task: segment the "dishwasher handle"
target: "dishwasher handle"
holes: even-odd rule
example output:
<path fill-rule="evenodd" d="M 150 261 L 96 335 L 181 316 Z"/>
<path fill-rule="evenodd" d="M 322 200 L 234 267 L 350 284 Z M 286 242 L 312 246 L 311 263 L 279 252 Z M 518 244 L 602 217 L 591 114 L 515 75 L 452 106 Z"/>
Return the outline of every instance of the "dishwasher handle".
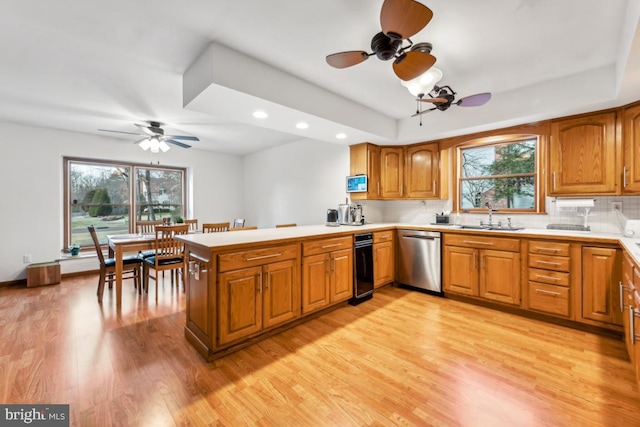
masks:
<path fill-rule="evenodd" d="M 416 239 L 427 240 L 435 240 L 440 239 L 440 237 L 434 236 L 413 235 L 412 235 L 402 235 L 402 238 Z"/>

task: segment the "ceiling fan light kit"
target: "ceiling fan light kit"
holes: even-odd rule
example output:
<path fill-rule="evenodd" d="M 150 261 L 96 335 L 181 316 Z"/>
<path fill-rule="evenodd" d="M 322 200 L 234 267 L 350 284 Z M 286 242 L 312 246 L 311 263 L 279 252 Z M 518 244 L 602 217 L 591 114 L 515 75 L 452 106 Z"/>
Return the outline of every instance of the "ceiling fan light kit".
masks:
<path fill-rule="evenodd" d="M 407 88 L 407 89 L 414 97 L 422 97 L 431 92 L 436 84 L 442 79 L 443 75 L 442 71 L 437 68 L 433 67 L 414 79 L 408 81 L 400 80 L 401 85 Z"/>
<path fill-rule="evenodd" d="M 150 121 L 145 125 L 134 123 L 143 133 L 138 133 L 118 131 L 102 129 L 97 129 L 100 131 L 125 134 L 132 135 L 143 136 L 144 138 L 135 142 L 137 144 L 145 151 L 150 150 L 152 153 L 167 152 L 170 148 L 169 144 L 184 148 L 191 148 L 191 146 L 178 140 L 199 141 L 199 138 L 193 136 L 177 135 L 165 135 L 162 122 Z"/>

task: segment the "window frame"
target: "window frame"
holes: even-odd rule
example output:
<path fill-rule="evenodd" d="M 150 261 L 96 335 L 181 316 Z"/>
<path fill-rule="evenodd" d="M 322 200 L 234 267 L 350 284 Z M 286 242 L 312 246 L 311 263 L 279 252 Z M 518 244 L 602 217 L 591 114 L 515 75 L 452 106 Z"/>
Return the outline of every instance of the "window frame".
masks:
<path fill-rule="evenodd" d="M 70 172 L 72 164 L 82 164 L 107 167 L 128 168 L 130 175 L 134 178 L 129 180 L 128 187 L 128 205 L 117 204 L 121 206 L 128 206 L 128 228 L 127 233 L 135 233 L 136 216 L 138 203 L 136 200 L 136 191 L 137 173 L 138 169 L 147 169 L 176 171 L 181 173 L 182 184 L 181 211 L 181 216 L 186 217 L 186 213 L 188 204 L 187 179 L 187 168 L 172 166 L 148 164 L 132 162 L 102 159 L 96 159 L 64 156 L 63 159 L 63 168 L 64 172 L 63 181 L 63 205 L 64 203 L 63 216 L 64 227 L 63 236 L 63 246 L 62 251 L 68 252 L 68 248 L 72 241 L 71 233 L 72 229 L 71 182 Z M 93 248 L 93 244 L 81 246 L 84 248 Z"/>
<path fill-rule="evenodd" d="M 453 203 L 452 210 L 458 212 L 482 213 L 487 211 L 487 208 L 461 208 L 462 204 L 460 198 L 462 194 L 462 169 L 461 162 L 463 157 L 462 152 L 468 149 L 502 145 L 535 139 L 536 143 L 536 151 L 534 179 L 534 187 L 535 191 L 534 200 L 534 208 L 530 209 L 519 209 L 511 208 L 498 210 L 503 213 L 526 214 L 538 214 L 545 213 L 545 197 L 544 160 L 546 157 L 546 145 L 543 136 L 538 134 L 509 134 L 505 135 L 486 137 L 473 139 L 462 142 L 454 146 L 452 163 L 454 182 L 452 183 Z"/>

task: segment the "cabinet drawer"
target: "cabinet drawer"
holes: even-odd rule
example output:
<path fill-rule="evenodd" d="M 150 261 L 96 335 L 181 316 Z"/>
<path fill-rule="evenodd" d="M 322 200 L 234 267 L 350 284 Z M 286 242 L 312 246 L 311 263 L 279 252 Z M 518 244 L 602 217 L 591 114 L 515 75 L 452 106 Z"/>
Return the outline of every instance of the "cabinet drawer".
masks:
<path fill-rule="evenodd" d="M 528 287 L 529 292 L 528 295 L 530 309 L 543 312 L 562 316 L 569 317 L 570 312 L 569 289 L 564 287 L 543 284 L 539 283 L 529 282 Z"/>
<path fill-rule="evenodd" d="M 290 259 L 294 259 L 298 257 L 298 245 L 293 244 L 291 245 L 275 246 L 228 253 L 219 255 L 219 272 L 223 272 L 261 265 Z"/>
<path fill-rule="evenodd" d="M 552 271 L 533 268 L 529 268 L 529 280 L 532 281 L 562 286 L 569 286 L 569 273 Z"/>
<path fill-rule="evenodd" d="M 327 239 L 305 242 L 303 242 L 303 256 L 306 256 L 330 252 L 354 247 L 353 246 L 353 241 L 351 236 L 338 238 Z"/>
<path fill-rule="evenodd" d="M 514 252 L 520 252 L 520 239 L 493 237 L 475 235 L 453 234 L 444 234 L 444 244 L 453 246 L 470 247 L 485 249 L 500 250 Z"/>
<path fill-rule="evenodd" d="M 537 268 L 544 269 L 567 272 L 571 271 L 570 270 L 570 258 L 568 257 L 553 256 L 537 254 L 529 254 L 529 266 Z"/>
<path fill-rule="evenodd" d="M 393 234 L 394 234 L 392 230 L 386 230 L 388 231 L 383 231 L 375 232 L 373 235 L 373 239 L 374 243 L 380 243 L 390 241 L 394 240 L 393 239 Z"/>
<path fill-rule="evenodd" d="M 570 243 L 565 243 L 546 241 L 529 241 L 529 254 L 543 254 L 555 256 L 569 256 L 570 250 Z"/>

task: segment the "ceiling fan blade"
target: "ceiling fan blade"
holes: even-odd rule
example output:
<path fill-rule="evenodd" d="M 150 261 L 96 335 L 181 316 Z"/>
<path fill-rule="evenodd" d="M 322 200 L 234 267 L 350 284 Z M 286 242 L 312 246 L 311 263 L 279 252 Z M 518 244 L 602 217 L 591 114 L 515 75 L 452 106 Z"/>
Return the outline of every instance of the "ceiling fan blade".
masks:
<path fill-rule="evenodd" d="M 422 102 L 437 103 L 446 103 L 448 100 L 445 98 L 420 98 L 416 100 Z"/>
<path fill-rule="evenodd" d="M 98 131 L 100 131 L 116 133 L 126 134 L 133 135 L 141 136 L 143 134 L 129 132 L 119 131 L 112 130 L 98 129 Z"/>
<path fill-rule="evenodd" d="M 369 55 L 366 51 L 348 51 L 346 52 L 342 52 L 329 55 L 326 58 L 327 63 L 332 66 L 340 69 L 349 67 L 360 63 L 368 59 Z"/>
<path fill-rule="evenodd" d="M 401 39 L 406 39 L 411 37 L 423 29 L 429 23 L 433 16 L 433 12 L 427 7 L 413 0 L 385 0 L 382 6 L 380 18 L 382 30 L 385 34 L 393 38 L 397 35 Z"/>
<path fill-rule="evenodd" d="M 468 96 L 457 101 L 455 104 L 464 107 L 480 106 L 483 105 L 491 99 L 491 93 L 481 93 L 469 96 Z"/>
<path fill-rule="evenodd" d="M 191 148 L 191 146 L 187 144 L 171 139 L 164 140 L 171 144 L 184 148 Z"/>
<path fill-rule="evenodd" d="M 171 139 L 177 139 L 195 141 L 200 141 L 198 137 L 192 136 L 171 135 L 170 135 L 166 135 L 162 138 L 166 140 Z"/>
<path fill-rule="evenodd" d="M 435 64 L 436 58 L 429 53 L 417 51 L 408 51 L 410 52 L 405 52 L 393 62 L 393 68 L 396 75 L 403 81 L 409 81 L 419 76 L 425 72 Z"/>
<path fill-rule="evenodd" d="M 437 107 L 432 108 L 427 110 L 425 110 L 418 112 L 417 112 L 410 117 L 414 117 L 428 113 L 437 109 Z"/>
<path fill-rule="evenodd" d="M 140 128 L 145 134 L 152 136 L 156 135 L 156 133 L 149 129 L 149 127 L 145 125 L 137 124 L 139 123 L 134 123 L 135 125 L 136 126 Z"/>

